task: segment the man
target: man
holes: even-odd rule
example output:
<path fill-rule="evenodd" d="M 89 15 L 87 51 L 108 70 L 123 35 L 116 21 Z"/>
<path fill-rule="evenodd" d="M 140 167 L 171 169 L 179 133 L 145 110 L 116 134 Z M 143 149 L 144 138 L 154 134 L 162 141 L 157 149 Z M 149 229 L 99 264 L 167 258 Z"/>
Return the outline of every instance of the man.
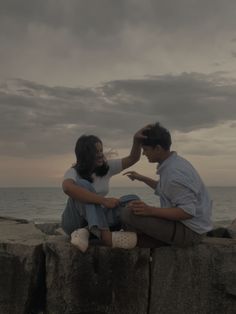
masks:
<path fill-rule="evenodd" d="M 207 190 L 202 180 L 197 172 L 189 162 L 170 149 L 172 143 L 170 132 L 158 123 L 147 127 L 143 132 L 142 147 L 143 153 L 151 163 L 158 163 L 157 172 L 159 176 L 159 182 L 133 171 L 124 173 L 132 180 L 142 181 L 153 189 L 160 199 L 160 207 L 151 206 L 140 200 L 136 200 L 129 203 L 127 207 L 122 209 L 121 216 L 123 223 L 130 229 L 136 230 L 138 237 L 140 246 L 156 247 L 161 245 L 172 244 L 180 246 L 187 246 L 196 244 L 200 242 L 203 235 L 207 232 L 212 229 L 211 215 L 212 207 L 212 202 L 209 197 Z"/>

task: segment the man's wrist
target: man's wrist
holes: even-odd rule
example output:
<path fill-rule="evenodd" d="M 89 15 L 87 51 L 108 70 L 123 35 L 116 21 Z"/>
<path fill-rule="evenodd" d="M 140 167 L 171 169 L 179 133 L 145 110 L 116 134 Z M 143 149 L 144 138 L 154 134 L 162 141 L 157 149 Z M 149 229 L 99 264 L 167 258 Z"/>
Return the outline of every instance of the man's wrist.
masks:
<path fill-rule="evenodd" d="M 151 216 L 156 216 L 157 214 L 157 208 L 152 206 L 148 206 L 150 207 L 149 210 Z"/>

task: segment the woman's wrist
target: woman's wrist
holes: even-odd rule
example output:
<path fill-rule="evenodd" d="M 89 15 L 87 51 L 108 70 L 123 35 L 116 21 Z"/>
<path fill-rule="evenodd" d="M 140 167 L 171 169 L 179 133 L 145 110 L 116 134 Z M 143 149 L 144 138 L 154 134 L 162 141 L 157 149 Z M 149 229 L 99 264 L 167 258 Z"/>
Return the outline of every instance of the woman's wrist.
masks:
<path fill-rule="evenodd" d="M 106 200 L 106 198 L 102 196 L 100 196 L 99 204 L 105 206 Z"/>

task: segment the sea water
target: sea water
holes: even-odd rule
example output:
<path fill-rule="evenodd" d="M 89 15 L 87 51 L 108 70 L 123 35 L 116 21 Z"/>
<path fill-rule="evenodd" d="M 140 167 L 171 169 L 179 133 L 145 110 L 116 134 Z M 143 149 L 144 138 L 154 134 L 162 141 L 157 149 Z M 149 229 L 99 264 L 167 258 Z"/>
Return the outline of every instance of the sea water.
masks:
<path fill-rule="evenodd" d="M 19 218 L 37 222 L 44 222 L 59 221 L 66 203 L 67 197 L 60 188 L 0 188 L 0 216 L 6 216 Z M 222 225 L 226 225 L 236 218 L 236 187 L 209 187 L 208 189 L 213 202 L 213 221 L 218 224 Z M 126 194 L 136 194 L 145 202 L 152 205 L 157 206 L 159 205 L 159 201 L 158 196 L 154 195 L 153 190 L 147 187 L 111 187 L 109 196 L 119 197 Z"/>

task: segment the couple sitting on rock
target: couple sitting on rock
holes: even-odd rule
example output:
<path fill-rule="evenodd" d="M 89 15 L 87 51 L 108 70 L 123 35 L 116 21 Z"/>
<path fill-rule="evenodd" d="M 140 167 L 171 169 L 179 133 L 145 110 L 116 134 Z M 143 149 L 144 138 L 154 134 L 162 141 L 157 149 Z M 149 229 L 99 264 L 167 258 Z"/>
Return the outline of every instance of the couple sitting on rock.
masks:
<path fill-rule="evenodd" d="M 63 184 L 63 190 L 69 196 L 66 207 L 62 215 L 62 227 L 67 234 L 71 236 L 71 242 L 83 252 L 87 250 L 91 236 L 99 239 L 102 244 L 106 246 L 130 249 L 136 246 L 153 248 L 165 245 L 189 246 L 199 243 L 203 235 L 212 229 L 211 214 L 212 203 L 205 186 L 197 172 L 189 162 L 170 149 L 172 141 L 169 131 L 158 123 L 141 128 L 134 136 L 133 145 L 129 156 L 119 159 L 108 160 L 104 157 L 102 141 L 94 135 L 83 135 L 77 141 L 75 148 L 76 164 L 65 173 Z M 150 163 L 157 163 L 157 173 L 160 177 L 157 181 L 133 171 L 124 173 L 132 180 L 141 181 L 148 185 L 160 199 L 160 207 L 148 205 L 135 195 L 127 195 L 120 198 L 106 197 L 109 189 L 109 182 L 111 177 L 130 167 L 140 159 L 141 150 Z"/>

